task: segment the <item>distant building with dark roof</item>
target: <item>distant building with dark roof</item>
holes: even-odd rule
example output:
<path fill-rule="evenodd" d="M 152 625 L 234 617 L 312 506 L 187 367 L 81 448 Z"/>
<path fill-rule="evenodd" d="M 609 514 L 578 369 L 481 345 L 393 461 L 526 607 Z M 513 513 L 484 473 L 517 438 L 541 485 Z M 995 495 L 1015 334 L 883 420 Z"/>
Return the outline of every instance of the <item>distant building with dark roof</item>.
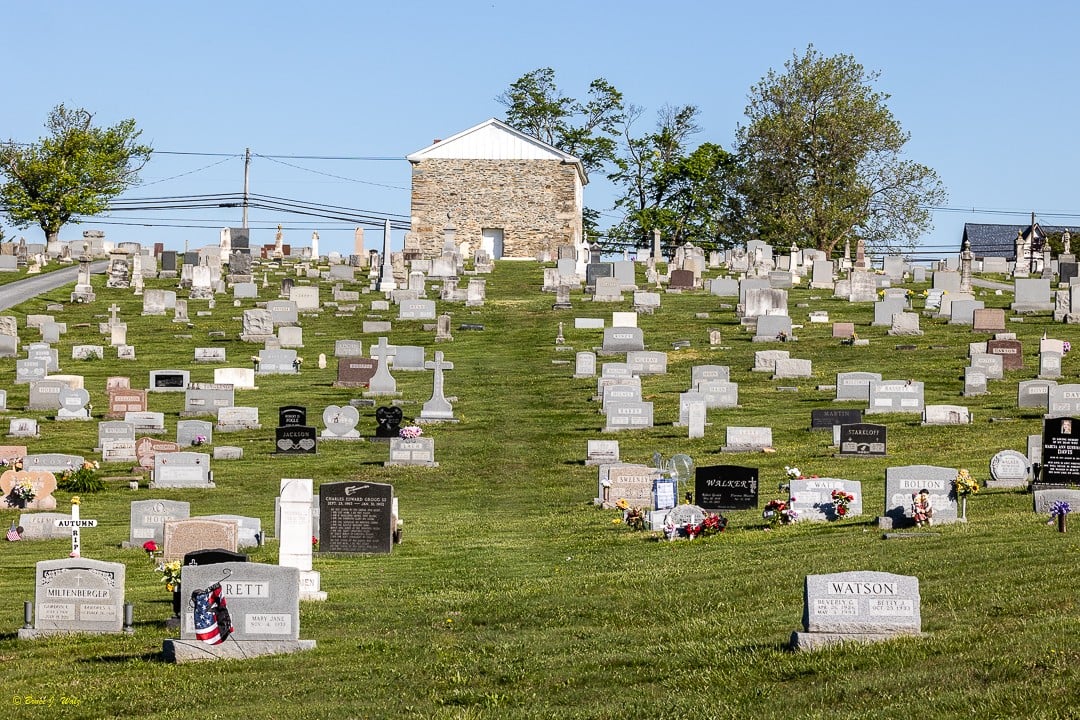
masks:
<path fill-rule="evenodd" d="M 988 257 L 1003 257 L 1010 261 L 1016 262 L 1018 246 L 1021 259 L 1032 271 L 1041 271 L 1044 247 L 1048 237 L 1059 235 L 1070 229 L 1064 226 L 1041 226 L 1037 221 L 1026 226 L 995 224 L 965 223 L 962 240 L 970 243 L 971 250 L 976 260 Z"/>

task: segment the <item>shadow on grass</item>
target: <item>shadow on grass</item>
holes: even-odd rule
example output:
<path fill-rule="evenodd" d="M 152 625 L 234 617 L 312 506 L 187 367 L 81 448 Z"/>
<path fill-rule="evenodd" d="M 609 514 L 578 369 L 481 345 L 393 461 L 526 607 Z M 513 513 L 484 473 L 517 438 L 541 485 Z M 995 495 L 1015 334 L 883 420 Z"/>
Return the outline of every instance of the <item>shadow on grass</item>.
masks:
<path fill-rule="evenodd" d="M 98 656 L 83 658 L 78 661 L 80 663 L 86 663 L 99 664 L 103 663 L 124 664 L 134 661 L 155 662 L 166 662 L 165 656 L 162 651 L 137 654 Z"/>

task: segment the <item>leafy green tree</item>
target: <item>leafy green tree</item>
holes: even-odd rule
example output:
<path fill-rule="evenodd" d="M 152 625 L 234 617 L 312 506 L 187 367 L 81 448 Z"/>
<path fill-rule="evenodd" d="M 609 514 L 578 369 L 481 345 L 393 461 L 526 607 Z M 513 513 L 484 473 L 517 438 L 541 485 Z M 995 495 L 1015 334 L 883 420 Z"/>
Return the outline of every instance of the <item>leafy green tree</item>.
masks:
<path fill-rule="evenodd" d="M 829 253 L 845 239 L 864 239 L 868 247 L 880 250 L 912 248 L 917 237 L 932 226 L 930 206 L 943 203 L 947 194 L 933 169 L 903 158 L 900 154 L 909 138 L 886 105 L 889 96 L 872 88 L 880 74 L 867 71 L 849 55 L 823 56 L 810 45 L 804 55 L 793 54 L 781 74 L 772 70 L 751 89 L 745 113 L 749 123 L 739 129 L 739 151 L 744 171 L 742 186 L 751 228 L 776 247 L 813 247 Z"/>
<path fill-rule="evenodd" d="M 688 153 L 687 140 L 699 131 L 697 123 L 698 108 L 691 105 L 662 108 L 655 131 L 640 137 L 631 136 L 631 124 L 642 112 L 633 107 L 624 128 L 623 150 L 615 162 L 616 170 L 608 177 L 623 189 L 623 194 L 614 205 L 626 212 L 622 222 L 608 233 L 610 243 L 648 246 L 652 241 L 653 231 L 659 229 L 666 244 L 677 245 L 692 240 L 714 248 L 725 245 L 738 207 L 735 183 L 737 164 L 734 157 L 715 144 L 705 143 Z"/>
<path fill-rule="evenodd" d="M 590 84 L 586 100 L 580 101 L 563 94 L 556 84 L 555 73 L 552 68 L 541 68 L 527 73 L 512 83 L 508 90 L 495 99 L 506 108 L 505 121 L 511 126 L 580 159 L 587 175 L 600 170 L 614 159 L 617 148 L 616 136 L 624 115 L 622 93 L 603 78 L 594 79 Z M 586 234 L 595 234 L 598 212 L 585 208 L 583 221 Z"/>
<path fill-rule="evenodd" d="M 0 205 L 5 215 L 19 228 L 38 223 L 49 242 L 56 240 L 63 225 L 80 216 L 97 214 L 105 210 L 110 200 L 137 182 L 138 173 L 150 158 L 152 147 L 137 142 L 141 132 L 136 128 L 134 119 L 126 119 L 110 127 L 100 128 L 93 125 L 93 114 L 81 108 L 70 109 L 61 103 L 50 112 L 46 125 L 49 135 L 32 144 L 21 144 L 10 140 L 0 145 L 0 172 L 7 180 L 0 188 Z"/>

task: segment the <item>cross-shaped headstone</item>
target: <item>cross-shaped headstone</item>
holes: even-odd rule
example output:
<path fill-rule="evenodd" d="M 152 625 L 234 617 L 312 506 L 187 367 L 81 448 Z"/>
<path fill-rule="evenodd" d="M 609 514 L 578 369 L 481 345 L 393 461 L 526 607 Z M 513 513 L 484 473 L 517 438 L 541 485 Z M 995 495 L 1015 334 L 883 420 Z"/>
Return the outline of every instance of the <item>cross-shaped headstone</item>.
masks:
<path fill-rule="evenodd" d="M 444 390 L 444 370 L 452 370 L 454 367 L 453 363 L 444 360 L 444 352 L 436 351 L 434 355 L 434 361 L 425 362 L 425 368 L 434 371 L 434 384 L 432 397 L 423 406 L 420 419 L 425 420 L 453 420 L 453 411 L 452 407 L 445 397 Z"/>
<path fill-rule="evenodd" d="M 108 308 L 111 314 L 110 326 L 115 326 L 118 322 L 117 314 L 120 308 L 115 302 Z"/>
<path fill-rule="evenodd" d="M 62 528 L 70 528 L 72 535 L 72 549 L 69 557 L 76 558 L 81 557 L 81 551 L 80 528 L 85 527 L 96 527 L 97 523 L 97 519 L 80 519 L 80 509 L 79 499 L 77 496 L 72 498 L 71 519 L 59 519 L 55 521 L 55 526 Z"/>
<path fill-rule="evenodd" d="M 377 359 L 378 363 L 376 371 L 369 381 L 369 388 L 372 393 L 396 393 L 396 382 L 390 373 L 387 360 L 396 353 L 397 347 L 388 344 L 386 337 L 380 337 L 378 344 L 371 346 L 369 351 L 371 357 Z"/>

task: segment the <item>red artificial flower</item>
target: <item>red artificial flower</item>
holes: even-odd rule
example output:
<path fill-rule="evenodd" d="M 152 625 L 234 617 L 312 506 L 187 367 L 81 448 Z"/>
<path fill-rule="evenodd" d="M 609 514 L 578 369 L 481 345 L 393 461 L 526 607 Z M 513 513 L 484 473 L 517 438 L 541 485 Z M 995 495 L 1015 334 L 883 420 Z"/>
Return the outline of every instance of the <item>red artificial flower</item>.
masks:
<path fill-rule="evenodd" d="M 143 549 L 149 553 L 157 552 L 158 548 L 155 541 L 149 540 L 142 545 Z"/>
<path fill-rule="evenodd" d="M 317 537 L 313 535 L 311 539 L 312 541 L 312 545 L 314 546 L 318 545 L 319 541 Z"/>
<path fill-rule="evenodd" d="M 842 505 L 837 508 L 837 514 L 841 516 L 842 516 L 846 515 L 847 511 L 847 507 Z"/>

